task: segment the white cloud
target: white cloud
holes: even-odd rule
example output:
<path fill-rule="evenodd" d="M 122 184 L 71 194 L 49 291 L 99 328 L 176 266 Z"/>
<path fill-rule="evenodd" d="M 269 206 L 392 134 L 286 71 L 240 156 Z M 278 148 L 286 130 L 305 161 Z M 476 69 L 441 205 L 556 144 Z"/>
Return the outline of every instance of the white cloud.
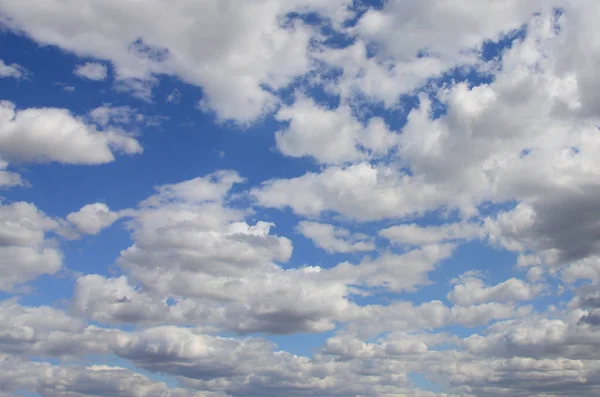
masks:
<path fill-rule="evenodd" d="M 23 202 L 16 202 L 11 204 L 0 204 L 0 291 L 10 291 L 25 283 L 45 274 L 53 274 L 60 270 L 62 263 L 62 253 L 52 242 L 46 234 L 58 226 L 57 222 L 48 217 L 32 204 Z"/>
<path fill-rule="evenodd" d="M 135 112 L 131 107 L 125 106 L 114 107 L 109 104 L 105 104 L 90 111 L 90 116 L 94 122 L 98 124 L 103 127 L 107 126 L 109 124 L 126 124 L 130 122 L 134 116 Z"/>
<path fill-rule="evenodd" d="M 418 246 L 458 240 L 469 240 L 483 236 L 483 231 L 479 225 L 474 223 L 456 223 L 454 224 L 447 224 L 439 226 L 422 226 L 415 224 L 406 224 L 394 226 L 381 230 L 379 235 L 398 245 L 414 245 Z"/>
<path fill-rule="evenodd" d="M 315 158 L 318 162 L 329 164 L 335 164 L 365 159 L 371 156 L 375 157 L 383 155 L 397 143 L 397 136 L 388 130 L 382 119 L 378 118 L 373 118 L 364 126 L 353 116 L 350 108 L 345 106 L 334 109 L 327 109 L 319 106 L 311 100 L 304 97 L 298 97 L 293 105 L 281 108 L 275 116 L 278 121 L 289 121 L 289 127 L 276 132 L 276 143 L 278 148 L 283 154 L 294 157 L 310 156 Z"/>
<path fill-rule="evenodd" d="M 74 72 L 77 76 L 91 80 L 97 81 L 101 81 L 107 78 L 108 71 L 107 67 L 103 64 L 95 62 L 88 62 L 84 64 L 79 65 L 75 68 Z"/>
<path fill-rule="evenodd" d="M 315 55 L 316 58 L 322 61 L 331 68 L 339 68 L 343 69 L 343 75 L 335 81 L 324 81 L 325 88 L 330 94 L 340 95 L 342 102 L 352 105 L 357 98 L 365 98 L 376 103 L 380 103 L 389 108 L 393 108 L 397 106 L 401 94 L 409 93 L 426 83 L 428 79 L 439 75 L 449 67 L 437 58 L 420 58 L 396 60 L 382 59 L 368 56 L 368 41 L 357 38 L 353 45 L 339 49 L 325 49 Z"/>
<path fill-rule="evenodd" d="M 439 190 L 435 185 L 426 185 L 406 175 L 399 174 L 391 167 L 378 167 L 365 162 L 345 167 L 330 167 L 319 173 L 308 173 L 300 177 L 289 179 L 276 179 L 265 182 L 258 188 L 254 188 L 251 193 L 261 206 L 276 208 L 291 207 L 297 214 L 314 216 L 326 211 L 334 211 L 348 218 L 363 221 L 381 220 L 387 218 L 401 218 L 422 213 L 437 208 L 448 198 L 448 192 Z"/>
<path fill-rule="evenodd" d="M 3 188 L 26 185 L 26 181 L 17 173 L 6 170 L 8 163 L 0 158 L 0 189 Z"/>
<path fill-rule="evenodd" d="M 200 319 L 208 326 L 245 333 L 252 332 L 290 333 L 305 331 L 325 331 L 335 328 L 334 319 L 350 318 L 357 308 L 346 299 L 349 290 L 341 281 L 320 276 L 319 269 L 283 269 L 277 264 L 289 261 L 293 247 L 289 239 L 272 234 L 273 224 L 261 221 L 251 224 L 244 220 L 248 212 L 226 206 L 232 184 L 241 182 L 242 178 L 233 172 L 223 171 L 211 175 L 157 188 L 157 194 L 141 202 L 138 209 L 123 211 L 124 215 L 132 218 L 128 223 L 134 244 L 121 252 L 118 265 L 129 277 L 110 279 L 98 276 L 84 276 L 78 280 L 74 301 L 77 310 L 99 321 L 111 323 L 143 323 L 154 324 L 169 321 L 180 324 L 196 323 Z"/>
<path fill-rule="evenodd" d="M 450 4 L 441 4 L 431 0 L 422 1 L 411 0 L 403 3 L 389 2 L 380 10 L 370 9 L 359 21 L 357 29 L 361 36 L 377 42 L 383 47 L 381 52 L 386 55 L 392 55 L 400 59 L 408 57 L 416 57 L 419 51 L 426 51 L 443 59 L 454 59 L 460 57 L 460 52 L 470 48 L 475 50 L 484 40 L 496 38 L 500 35 L 521 27 L 534 13 L 549 9 L 542 1 L 533 1 L 526 4 L 516 0 L 509 0 L 499 4 L 493 2 L 480 2 L 469 0 L 460 5 Z M 460 30 L 455 29 L 456 26 L 463 26 Z M 412 40 L 405 40 L 408 35 Z"/>
<path fill-rule="evenodd" d="M 327 276 L 337 280 L 342 280 L 349 284 L 367 287 L 381 287 L 395 292 L 415 290 L 419 286 L 428 284 L 427 274 L 442 260 L 450 257 L 455 247 L 451 244 L 441 244 L 439 245 L 432 245 L 410 251 L 400 255 L 389 253 L 384 253 L 374 259 L 366 258 L 358 265 L 353 265 L 349 263 L 343 263 L 336 266 L 326 272 Z"/>
<path fill-rule="evenodd" d="M 79 232 L 87 234 L 98 234 L 103 229 L 111 225 L 122 216 L 119 213 L 111 211 L 106 204 L 100 203 L 95 203 L 93 204 L 89 204 L 81 208 L 79 211 L 71 213 L 66 216 L 66 220 L 75 226 Z"/>
<path fill-rule="evenodd" d="M 331 253 L 345 253 L 371 251 L 375 250 L 376 247 L 373 239 L 365 235 L 357 234 L 351 234 L 347 229 L 327 224 L 318 223 L 318 222 L 303 221 L 298 224 L 297 229 L 301 234 L 313 241 L 315 245 Z"/>
<path fill-rule="evenodd" d="M 0 60 L 0 78 L 10 78 L 21 79 L 27 76 L 30 73 L 25 68 L 20 65 L 14 63 L 9 65 L 5 63 L 1 58 Z"/>
<path fill-rule="evenodd" d="M 228 2 L 182 1 L 168 7 L 158 1 L 148 10 L 132 2 L 87 0 L 79 2 L 0 0 L 5 23 L 41 42 L 114 63 L 117 84 L 148 98 L 159 74 L 171 75 L 204 88 L 203 107 L 217 111 L 217 117 L 249 122 L 279 104 L 273 92 L 316 67 L 311 57 L 343 70 L 341 79 L 324 83 L 328 92 L 341 95 L 336 109 L 321 108 L 304 96 L 278 109 L 275 117 L 290 124 L 276 135 L 278 150 L 291 157 L 311 157 L 323 168 L 294 178 L 269 180 L 249 192 L 260 206 L 291 210 L 312 220 L 300 220 L 297 230 L 328 252 L 363 252 L 375 250 L 374 238 L 314 219 L 319 216 L 364 222 L 393 219 L 395 223 L 363 225 L 391 243 L 380 252 L 351 263 L 296 267 L 292 243 L 269 218 L 244 207 L 246 196 L 233 187 L 245 180 L 234 171 L 221 171 L 199 178 L 161 186 L 135 208 L 116 212 L 97 202 L 66 216 L 81 233 L 96 234 L 123 215 L 132 241 L 114 264 L 120 275 L 78 275 L 71 305 L 75 319 L 56 309 L 21 307 L 12 301 L 0 304 L 0 389 L 13 393 L 23 389 L 54 397 L 78 397 L 109 394 L 127 396 L 210 396 L 407 396 L 416 397 L 597 396 L 600 390 L 600 305 L 599 184 L 598 135 L 597 22 L 600 6 L 591 0 L 546 2 L 542 1 L 384 2 L 382 10 L 368 10 L 355 26 L 342 29 L 356 39 L 350 47 L 333 50 L 312 41 L 317 30 L 302 23 L 281 23 L 288 10 L 319 11 L 334 18 L 333 27 L 341 29 L 347 13 L 344 2 L 257 1 L 234 7 Z M 114 150 L 132 154 L 141 150 L 134 139 L 114 129 L 100 131 L 60 109 L 30 109 L 18 112 L 5 102 L 0 133 L 0 155 L 8 161 L 53 161 L 76 164 L 112 162 Z M 50 236 L 65 224 L 43 214 L 32 204 L 16 203 L 0 208 L 0 289 L 10 291 L 42 274 L 52 274 L 61 268 L 61 253 Z M 538 15 L 491 69 L 493 77 L 488 84 L 453 83 L 421 96 L 400 134 L 391 134 L 380 119 L 371 119 L 375 127 L 364 126 L 353 114 L 358 98 L 395 106 L 399 95 L 459 64 L 478 62 L 475 52 L 483 41 L 519 27 L 533 12 L 557 4 L 565 11 Z M 517 265 L 527 268 L 527 282 L 516 277 L 485 282 L 478 273 L 467 273 L 455 280 L 449 291 L 443 282 L 433 285 L 432 273 L 463 241 L 476 240 L 519 254 Z M 292 355 L 257 337 L 225 337 L 221 334 L 287 334 L 335 331 L 322 349 L 310 358 Z M 145 370 L 176 378 L 185 388 L 171 388 L 119 367 L 40 364 L 40 356 L 76 360 L 96 353 L 113 354 Z M 102 106 L 91 115 L 102 127 L 130 119 Z M 415 389 L 410 374 L 421 374 L 447 392 L 439 394 Z M 0 162 L 0 186 L 25 183 Z M 108 324 L 130 324 L 134 330 L 88 326 L 87 320 Z M 540 309 L 545 300 L 527 305 L 543 293 L 559 303 Z M 452 334 L 456 327 L 473 329 L 477 334 L 464 338 Z M 359 306 L 359 296 L 379 303 Z M 427 284 L 422 296 L 410 295 Z M 445 275 L 458 270 L 451 267 L 438 273 Z"/>
<path fill-rule="evenodd" d="M 143 151 L 138 141 L 118 129 L 108 129 L 100 132 L 94 127 L 75 117 L 68 110 L 55 108 L 31 108 L 17 111 L 13 103 L 4 100 L 0 104 L 0 155 L 9 162 L 57 162 L 69 164 L 100 164 L 115 161 L 114 152 L 121 152 L 127 154 L 137 154 Z"/>
<path fill-rule="evenodd" d="M 203 395 L 181 388 L 170 388 L 165 383 L 152 381 L 147 377 L 124 368 L 109 366 L 92 366 L 54 365 L 44 362 L 35 363 L 9 358 L 0 361 L 1 374 L 0 379 L 1 396 L 10 396 L 25 390 L 48 396 L 59 397 L 89 397 L 101 395 L 109 395 L 123 397 L 137 397 L 141 396 L 156 397 L 199 397 Z"/>
<path fill-rule="evenodd" d="M 279 100 L 262 86 L 276 89 L 286 86 L 296 77 L 310 71 L 312 67 L 309 55 L 309 41 L 314 35 L 311 28 L 300 22 L 284 24 L 286 15 L 292 11 L 305 12 L 316 11 L 333 18 L 337 26 L 350 14 L 346 11 L 347 0 L 319 1 L 272 1 L 262 0 L 241 5 L 231 0 L 217 4 L 211 1 L 187 1 L 169 5 L 158 3 L 142 12 L 134 2 L 107 2 L 100 0 L 69 3 L 54 1 L 27 0 L 17 3 L 2 1 L 0 7 L 7 18 L 4 23 L 43 44 L 54 45 L 82 56 L 92 56 L 112 63 L 117 81 L 141 84 L 146 91 L 155 74 L 175 75 L 186 82 L 202 87 L 205 95 L 201 106 L 216 111 L 220 118 L 233 118 L 244 123 L 255 119 L 272 108 Z M 115 14 L 121 15 L 117 24 L 114 19 Z"/>
<path fill-rule="evenodd" d="M 167 96 L 166 100 L 168 103 L 179 104 L 181 100 L 182 95 L 180 90 L 176 89 L 175 89 Z"/>
<path fill-rule="evenodd" d="M 512 278 L 493 286 L 486 286 L 482 280 L 471 275 L 463 275 L 458 280 L 452 291 L 447 296 L 450 301 L 461 306 L 465 306 L 487 302 L 497 302 L 501 303 L 532 300 L 542 291 L 543 285 L 534 285 L 518 279 Z"/>

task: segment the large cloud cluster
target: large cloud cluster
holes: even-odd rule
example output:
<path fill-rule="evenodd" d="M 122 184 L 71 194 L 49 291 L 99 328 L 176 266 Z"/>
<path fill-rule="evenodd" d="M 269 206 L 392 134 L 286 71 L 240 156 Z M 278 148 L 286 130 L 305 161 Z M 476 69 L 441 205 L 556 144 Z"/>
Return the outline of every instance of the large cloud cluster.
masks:
<path fill-rule="evenodd" d="M 269 119 L 274 149 L 287 161 L 311 165 L 310 169 L 283 178 L 279 172 L 251 185 L 241 170 L 223 170 L 156 186 L 153 194 L 124 209 L 97 202 L 51 216 L 29 201 L 0 201 L 0 293 L 0 364 L 0 397 L 27 391 L 45 397 L 122 396 L 222 397 L 233 396 L 409 396 L 413 397 L 594 396 L 600 392 L 600 178 L 600 82 L 596 73 L 600 64 L 599 4 L 591 0 L 385 1 L 381 6 L 344 0 L 161 1 L 105 0 L 0 0 L 0 23 L 3 29 L 81 57 L 72 71 L 82 83 L 112 85 L 116 92 L 152 102 L 155 88 L 165 75 L 202 89 L 198 112 L 213 112 L 224 127 L 229 120 L 243 126 Z M 100 165 L 114 162 L 116 154 L 143 154 L 138 137 L 122 128 L 145 120 L 134 108 L 106 103 L 81 116 L 61 107 L 18 108 L 11 100 L 0 101 L 0 189 L 29 185 L 12 167 L 24 164 Z M 115 223 L 130 236 L 108 272 L 66 274 L 73 279 L 73 292 L 57 307 L 20 303 L 39 277 L 56 275 L 65 269 L 65 246 L 74 240 L 108 234 Z M 479 254 L 476 270 L 454 262 L 466 245 L 512 254 L 514 262 L 489 269 L 490 258 Z M 292 354 L 271 341 L 285 336 L 321 340 L 311 356 Z M 20 83 L 31 75 L 22 65 L 0 60 L 0 76 Z M 176 88 L 167 100 L 172 106 L 183 101 Z M 277 227 L 283 215 L 291 228 Z"/>

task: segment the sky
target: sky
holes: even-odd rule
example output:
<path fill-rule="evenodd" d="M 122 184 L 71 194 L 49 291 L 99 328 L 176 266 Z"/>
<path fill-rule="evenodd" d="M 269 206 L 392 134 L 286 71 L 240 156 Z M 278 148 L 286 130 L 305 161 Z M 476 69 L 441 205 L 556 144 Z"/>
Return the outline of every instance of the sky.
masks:
<path fill-rule="evenodd" d="M 0 0 L 0 397 L 590 397 L 600 395 L 600 91 L 599 1 L 591 0 L 245 0 Z"/>

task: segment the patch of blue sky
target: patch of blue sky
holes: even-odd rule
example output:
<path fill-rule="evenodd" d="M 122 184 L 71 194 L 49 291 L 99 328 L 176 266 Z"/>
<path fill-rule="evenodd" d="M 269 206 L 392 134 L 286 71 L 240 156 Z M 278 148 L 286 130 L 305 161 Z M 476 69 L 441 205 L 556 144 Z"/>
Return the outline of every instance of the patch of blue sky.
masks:
<path fill-rule="evenodd" d="M 96 355 L 87 355 L 84 362 L 87 365 L 97 365 L 98 363 L 102 363 L 107 366 L 124 368 L 147 377 L 152 381 L 165 383 L 168 387 L 173 388 L 180 387 L 179 383 L 175 377 L 159 372 L 150 372 L 136 365 L 130 361 L 112 354 L 100 354 Z"/>
<path fill-rule="evenodd" d="M 330 337 L 334 336 L 337 331 L 332 330 L 330 331 L 315 333 L 297 333 L 286 335 L 276 335 L 260 333 L 244 335 L 250 337 L 258 337 L 267 339 L 275 344 L 276 346 L 275 350 L 282 350 L 298 356 L 311 357 L 321 348 Z M 233 334 L 227 335 L 222 335 L 220 336 L 229 336 L 233 337 L 238 336 Z"/>
<path fill-rule="evenodd" d="M 514 276 L 514 266 L 516 262 L 516 254 L 503 250 L 498 250 L 476 241 L 458 245 L 452 256 L 440 262 L 428 274 L 428 282 L 411 291 L 393 293 L 384 288 L 364 288 L 370 294 L 366 296 L 353 295 L 351 299 L 359 305 L 380 304 L 387 304 L 397 301 L 411 301 L 415 306 L 435 300 L 441 301 L 447 305 L 453 304 L 447 298 L 447 294 L 452 288 L 452 280 L 467 272 L 475 271 L 479 273 L 487 284 L 492 285 L 502 282 Z"/>
<path fill-rule="evenodd" d="M 445 386 L 436 383 L 426 378 L 423 374 L 415 372 L 411 372 L 407 374 L 409 379 L 417 388 L 428 391 L 437 393 L 441 393 L 445 391 Z"/>
<path fill-rule="evenodd" d="M 32 392 L 25 390 L 16 390 L 15 392 L 17 396 L 24 397 L 40 397 L 40 394 L 33 392 Z"/>
<path fill-rule="evenodd" d="M 454 325 L 456 324 L 449 325 L 435 329 L 435 333 L 441 333 L 454 336 L 463 339 L 473 335 L 483 335 L 490 324 L 491 324 L 497 321 L 492 319 L 488 324 L 484 325 L 471 326 L 461 325 Z M 443 345 L 432 347 L 431 350 L 441 351 L 454 349 L 457 346 L 451 342 L 450 343 Z"/>

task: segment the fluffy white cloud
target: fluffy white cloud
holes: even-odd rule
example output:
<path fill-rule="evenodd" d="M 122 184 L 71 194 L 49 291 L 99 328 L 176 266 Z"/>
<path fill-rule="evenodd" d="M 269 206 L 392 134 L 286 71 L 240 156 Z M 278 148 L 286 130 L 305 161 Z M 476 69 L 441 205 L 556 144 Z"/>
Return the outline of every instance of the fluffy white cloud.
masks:
<path fill-rule="evenodd" d="M 318 106 L 311 98 L 299 96 L 275 112 L 277 121 L 290 123 L 276 134 L 277 149 L 289 157 L 311 157 L 323 168 L 291 179 L 271 179 L 249 191 L 260 207 L 288 208 L 312 221 L 300 220 L 297 230 L 327 252 L 367 252 L 375 249 L 374 238 L 314 219 L 319 216 L 364 222 L 394 220 L 363 226 L 392 243 L 375 254 L 352 263 L 297 267 L 290 238 L 276 234 L 277 226 L 250 209 L 234 185 L 245 181 L 233 170 L 162 186 L 134 209 L 115 212 L 97 202 L 67 216 L 67 221 L 82 233 L 95 234 L 123 215 L 132 241 L 115 262 L 119 275 L 78 275 L 71 306 L 73 319 L 57 309 L 20 307 L 13 301 L 0 304 L 0 389 L 13 393 L 23 388 L 50 397 L 109 395 L 189 396 L 194 391 L 171 388 L 120 368 L 22 364 L 21 359 L 51 357 L 79 359 L 91 353 L 112 354 L 148 371 L 170 376 L 203 396 L 435 396 L 411 385 L 411 374 L 421 374 L 452 395 L 463 397 L 596 396 L 600 389 L 600 326 L 599 163 L 597 54 L 600 47 L 596 28 L 600 7 L 593 0 L 520 1 L 389 1 L 358 16 L 356 25 L 342 23 L 349 15 L 346 2 L 259 0 L 245 4 L 182 0 L 170 5 L 156 0 L 147 9 L 132 1 L 80 1 L 0 0 L 2 23 L 46 44 L 113 63 L 117 86 L 148 96 L 159 75 L 166 74 L 203 87 L 202 108 L 215 110 L 218 117 L 248 122 L 279 105 L 276 91 L 311 71 L 310 82 L 323 83 L 327 92 L 341 95 L 336 109 Z M 9 161 L 54 161 L 79 164 L 112 162 L 113 151 L 140 152 L 139 146 L 118 130 L 95 128 L 59 109 L 31 109 L 18 112 L 4 103 L 4 129 L 0 129 L 0 156 Z M 42 214 L 32 204 L 16 203 L 0 207 L 0 289 L 7 290 L 60 268 L 60 252 L 48 235 L 65 225 Z M 486 84 L 448 82 L 443 88 L 428 87 L 400 133 L 393 135 L 379 118 L 360 123 L 355 110 L 371 100 L 392 108 L 401 93 L 409 92 L 457 65 L 480 63 L 478 51 L 485 40 L 498 38 L 529 21 L 527 28 L 496 60 L 480 66 L 493 75 Z M 464 273 L 449 286 L 441 282 L 419 296 L 410 294 L 433 282 L 431 274 L 463 242 L 471 240 L 516 252 L 529 282 L 516 277 L 485 283 L 479 273 Z M 323 348 L 309 359 L 281 351 L 263 339 L 230 334 L 282 334 L 335 331 Z M 324 31 L 285 17 L 289 11 L 319 12 L 354 42 L 349 47 L 332 49 L 323 44 Z M 130 120 L 125 110 L 104 106 L 89 115 L 103 127 Z M 543 293 L 560 303 L 544 310 L 528 303 Z M 25 183 L 1 165 L 0 186 Z M 135 326 L 130 330 L 89 326 L 86 321 Z M 321 67 L 338 69 L 341 77 L 325 82 Z M 441 269 L 438 276 L 464 269 Z M 478 334 L 462 338 L 468 327 Z M 67 137 L 57 132 L 78 131 Z"/>
<path fill-rule="evenodd" d="M 359 38 L 355 38 L 355 43 L 347 47 L 341 48 L 324 48 L 314 56 L 330 68 L 343 70 L 343 75 L 334 81 L 330 81 L 324 77 L 323 83 L 328 93 L 340 96 L 343 104 L 353 105 L 356 99 L 361 100 L 365 98 L 376 103 L 382 103 L 385 107 L 392 108 L 397 106 L 401 94 L 409 93 L 426 83 L 428 79 L 439 76 L 451 66 L 439 58 L 410 56 L 402 59 L 391 59 L 385 56 L 380 57 L 370 56 L 368 48 L 373 48 L 372 42 Z M 475 58 L 463 58 L 464 62 L 474 62 Z"/>
<path fill-rule="evenodd" d="M 392 167 L 376 166 L 365 162 L 345 167 L 330 167 L 319 173 L 308 173 L 296 178 L 271 180 L 264 183 L 258 188 L 254 188 L 251 193 L 261 206 L 277 208 L 291 207 L 296 213 L 303 215 L 318 215 L 326 211 L 335 211 L 350 219 L 365 221 L 378 220 L 388 218 L 400 218 L 423 213 L 439 206 L 447 199 L 448 193 L 440 190 L 434 185 L 426 185 L 406 175 L 398 174 Z"/>
<path fill-rule="evenodd" d="M 319 106 L 311 100 L 304 97 L 300 97 L 291 105 L 280 109 L 275 116 L 276 120 L 289 122 L 289 127 L 276 132 L 276 143 L 278 148 L 283 154 L 294 157 L 311 156 L 321 163 L 334 164 L 360 160 L 370 157 L 384 155 L 398 141 L 397 136 L 390 132 L 381 118 L 371 118 L 367 125 L 363 125 L 353 116 L 350 107 L 342 106 L 336 109 L 326 109 Z"/>
<path fill-rule="evenodd" d="M 21 186 L 26 184 L 26 181 L 17 173 L 6 170 L 8 163 L 0 158 L 0 188 L 4 188 L 16 186 Z"/>
<path fill-rule="evenodd" d="M 530 19 L 534 13 L 548 10 L 551 6 L 550 2 L 536 0 L 525 3 L 515 0 L 504 1 L 500 4 L 493 1 L 479 2 L 475 0 L 467 0 L 459 5 L 439 3 L 433 0 L 411 0 L 404 2 L 386 2 L 381 10 L 370 9 L 360 20 L 356 28 L 361 37 L 377 43 L 381 46 L 381 57 L 392 56 L 400 60 L 417 57 L 421 51 L 448 62 L 460 60 L 461 53 L 469 49 L 476 50 L 486 40 L 494 39 L 503 34 L 519 28 Z M 455 29 L 459 25 L 463 29 Z"/>
<path fill-rule="evenodd" d="M 98 365 L 86 366 L 82 365 L 78 366 L 68 365 L 60 366 L 42 362 L 35 363 L 9 358 L 0 359 L 1 374 L 0 379 L 0 396 L 12 396 L 25 390 L 46 397 L 87 397 L 100 396 L 139 397 L 143 396 L 154 397 L 203 397 L 205 395 L 181 388 L 169 388 L 165 383 L 152 381 L 147 377 L 121 367 Z"/>
<path fill-rule="evenodd" d="M 0 1 L 0 9 L 6 16 L 2 23 L 13 29 L 24 32 L 38 42 L 56 46 L 80 55 L 111 61 L 114 67 L 116 78 L 130 88 L 148 90 L 153 83 L 153 76 L 157 74 L 174 75 L 189 83 L 202 86 L 205 96 L 201 105 L 216 111 L 220 117 L 237 119 L 242 122 L 252 121 L 279 101 L 264 86 L 276 89 L 286 86 L 295 77 L 307 73 L 312 67 L 308 51 L 313 33 L 309 27 L 297 20 L 291 23 L 284 23 L 289 12 L 319 12 L 326 17 L 331 17 L 337 25 L 349 15 L 346 10 L 347 0 L 321 1 L 279 1 L 261 0 L 241 5 L 234 1 L 216 3 L 210 0 L 181 2 L 170 4 L 155 1 L 141 12 L 137 2 L 88 0 L 72 2 L 28 0 L 17 4 L 9 1 Z M 113 18 L 116 14 L 120 15 L 118 22 Z"/>
<path fill-rule="evenodd" d="M 512 278 L 493 286 L 486 286 L 482 280 L 471 274 L 465 274 L 458 279 L 453 289 L 447 296 L 450 301 L 461 306 L 466 306 L 486 302 L 498 302 L 500 303 L 531 300 L 543 289 L 543 285 L 534 285 L 518 279 Z"/>
<path fill-rule="evenodd" d="M 118 129 L 108 129 L 100 132 L 94 127 L 75 117 L 68 110 L 55 108 L 31 108 L 17 111 L 13 103 L 3 100 L 0 104 L 0 154 L 7 162 L 57 162 L 71 164 L 100 164 L 114 161 L 114 152 L 121 152 L 127 154 L 137 154 L 143 151 L 138 141 Z"/>
<path fill-rule="evenodd" d="M 27 76 L 28 72 L 25 68 L 20 65 L 14 63 L 9 65 L 5 63 L 1 58 L 0 60 L 0 78 L 10 78 L 21 79 Z"/>
<path fill-rule="evenodd" d="M 0 376 L 0 385 L 4 391 L 25 390 L 51 396 L 91 396 L 106 393 L 122 396 L 239 396 L 257 393 L 267 396 L 274 396 L 293 389 L 292 396 L 341 395 L 390 396 L 400 394 L 415 396 L 434 396 L 437 394 L 411 390 L 407 375 L 410 366 L 403 362 L 374 361 L 370 364 L 357 360 L 339 361 L 329 355 L 318 355 L 311 359 L 276 350 L 273 344 L 261 338 L 227 338 L 204 334 L 195 329 L 164 326 L 128 332 L 94 327 L 82 328 L 83 323 L 48 307 L 32 308 L 22 307 L 13 303 L 4 303 L 0 308 L 0 318 L 7 316 L 14 318 L 14 323 L 0 326 L 0 366 L 3 370 Z M 146 370 L 176 377 L 179 383 L 188 387 L 167 389 L 164 384 L 150 381 L 145 377 L 123 368 L 104 365 L 84 366 L 75 361 L 90 352 L 109 352 Z M 412 348 L 402 339 L 390 340 L 386 350 L 396 355 L 423 351 L 415 338 Z M 45 357 L 72 357 L 70 365 L 55 366 L 39 361 L 25 366 L 25 358 L 33 355 Z M 434 345 L 440 338 L 421 338 Z M 6 348 L 14 356 L 5 356 Z"/>
<path fill-rule="evenodd" d="M 349 263 L 342 263 L 327 271 L 328 276 L 338 280 L 343 280 L 349 284 L 370 287 L 382 287 L 396 292 L 413 290 L 417 287 L 428 283 L 427 274 L 442 260 L 450 257 L 455 247 L 451 244 L 432 245 L 410 251 L 400 255 L 389 253 L 385 253 L 375 258 L 365 258 L 359 265 L 353 265 Z"/>
<path fill-rule="evenodd" d="M 335 253 L 333 252 L 345 253 L 371 251 L 375 250 L 376 247 L 373 239 L 368 236 L 360 234 L 353 234 L 344 228 L 322 223 L 306 221 L 303 221 L 298 224 L 297 229 L 301 234 L 313 241 L 315 245 L 323 249 L 328 252 Z"/>
<path fill-rule="evenodd" d="M 181 100 L 182 95 L 180 90 L 176 89 L 175 89 L 167 96 L 166 100 L 168 103 L 179 104 Z"/>
<path fill-rule="evenodd" d="M 439 226 L 420 226 L 416 224 L 406 224 L 394 226 L 381 230 L 379 235 L 398 245 L 414 245 L 418 246 L 460 240 L 469 240 L 483 236 L 483 230 L 478 224 L 472 223 L 456 223 L 454 224 L 447 224 Z"/>
<path fill-rule="evenodd" d="M 87 62 L 86 64 L 79 65 L 75 68 L 74 72 L 77 76 L 91 80 L 97 81 L 101 81 L 107 79 L 108 70 L 106 65 L 100 63 L 94 62 Z"/>
<path fill-rule="evenodd" d="M 87 234 L 98 234 L 103 229 L 111 225 L 122 216 L 121 214 L 111 211 L 106 204 L 100 203 L 95 203 L 93 204 L 89 204 L 81 208 L 79 211 L 70 213 L 66 216 L 66 220 L 75 226 L 79 232 Z"/>
<path fill-rule="evenodd" d="M 563 43 L 556 24 L 565 29 L 573 23 L 565 16 L 557 22 L 545 15 L 532 19 L 526 40 L 516 43 L 504 55 L 501 68 L 492 83 L 473 87 L 460 83 L 442 91 L 437 97 L 447 106 L 447 113 L 432 120 L 432 102 L 422 95 L 420 108 L 410 111 L 407 124 L 399 136 L 400 145 L 398 150 L 400 165 L 410 169 L 409 175 L 399 172 L 397 168 L 360 164 L 342 168 L 330 167 L 319 173 L 310 173 L 294 179 L 270 181 L 254 193 L 262 205 L 279 208 L 290 205 L 298 214 L 313 215 L 330 210 L 351 218 L 366 220 L 404 216 L 442 208 L 457 208 L 466 216 L 476 215 L 480 204 L 486 201 L 501 202 L 517 199 L 533 204 L 538 200 L 551 200 L 545 192 L 552 190 L 571 200 L 577 197 L 567 186 L 574 181 L 592 192 L 599 167 L 592 153 L 598 142 L 596 131 L 597 119 L 582 112 L 586 105 L 573 73 L 556 69 L 558 61 L 551 56 Z M 564 197 L 555 203 L 565 203 Z"/>
<path fill-rule="evenodd" d="M 326 88 L 332 93 L 340 95 L 343 103 L 349 103 L 366 98 L 390 108 L 397 106 L 401 94 L 410 93 L 433 78 L 437 78 L 456 67 L 473 67 L 485 70 L 489 68 L 480 58 L 481 46 L 487 41 L 495 41 L 521 28 L 536 13 L 550 10 L 553 2 L 542 0 L 529 2 L 507 1 L 502 3 L 467 1 L 460 4 L 439 4 L 434 1 L 411 1 L 404 2 L 392 1 L 384 3 L 382 9 L 368 9 L 349 31 L 355 38 L 353 45 L 341 48 L 321 48 L 314 56 L 331 68 L 343 70 L 342 75 L 333 82 L 325 82 Z M 456 26 L 464 27 L 457 31 Z"/>
<path fill-rule="evenodd" d="M 17 202 L 10 204 L 0 204 L 0 291 L 10 291 L 22 284 L 44 274 L 53 274 L 60 270 L 62 263 L 62 253 L 48 237 L 47 233 L 57 228 L 59 224 L 37 209 L 33 204 L 22 202 Z"/>
<path fill-rule="evenodd" d="M 135 111 L 131 107 L 125 106 L 114 107 L 109 104 L 105 104 L 90 111 L 90 116 L 92 120 L 98 124 L 103 127 L 107 126 L 109 124 L 126 124 L 130 122 L 135 114 Z"/>
<path fill-rule="evenodd" d="M 226 205 L 231 186 L 243 180 L 236 173 L 223 171 L 218 173 L 175 184 L 157 187 L 157 194 L 143 201 L 137 210 L 124 211 L 135 244 L 122 252 L 117 265 L 130 276 L 113 279 L 90 275 L 80 278 L 75 291 L 74 304 L 78 311 L 102 322 L 135 323 L 161 323 L 165 321 L 181 324 L 195 323 L 201 319 L 205 325 L 246 333 L 255 332 L 292 333 L 302 331 L 323 331 L 335 328 L 334 320 L 351 317 L 357 308 L 346 299 L 348 287 L 336 278 L 321 277 L 319 268 L 283 269 L 276 263 L 284 263 L 291 257 L 293 245 L 289 239 L 271 234 L 273 224 L 259 221 L 252 225 L 243 220 L 249 213 Z"/>

